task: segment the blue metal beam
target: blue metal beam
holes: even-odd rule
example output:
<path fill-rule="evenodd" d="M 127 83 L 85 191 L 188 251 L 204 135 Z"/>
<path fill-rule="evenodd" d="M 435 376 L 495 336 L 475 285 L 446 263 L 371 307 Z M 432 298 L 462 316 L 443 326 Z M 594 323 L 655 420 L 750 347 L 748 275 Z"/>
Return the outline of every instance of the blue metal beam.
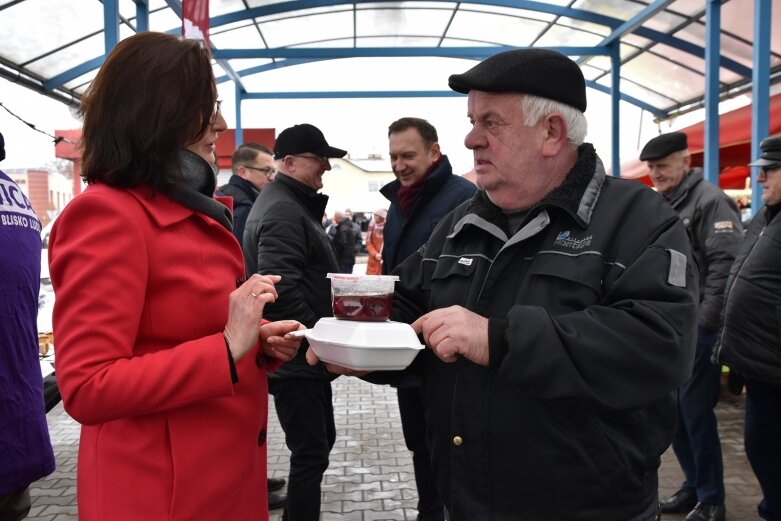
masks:
<path fill-rule="evenodd" d="M 310 92 L 300 91 L 296 92 L 286 91 L 284 92 L 250 92 L 243 95 L 243 99 L 329 99 L 352 98 L 430 98 L 455 97 L 464 96 L 463 94 L 452 91 L 350 91 Z"/>
<path fill-rule="evenodd" d="M 104 43 L 105 51 L 104 56 L 107 56 L 119 41 L 119 21 L 118 0 L 103 0 L 104 16 Z"/>
<path fill-rule="evenodd" d="M 529 10 L 586 21 L 609 27 L 614 31 L 627 23 L 623 20 L 584 10 L 561 6 L 530 0 L 471 0 L 471 4 L 495 6 Z M 292 0 L 243 10 L 214 17 L 210 21 L 211 26 L 215 27 L 245 20 L 313 8 L 345 6 L 344 0 Z M 703 58 L 705 53 L 704 48 L 662 32 L 641 26 L 633 32 L 639 36 L 663 43 L 687 53 Z M 721 66 L 746 78 L 751 76 L 751 69 L 731 59 L 722 56 Z M 354 0 L 350 5 L 391 3 L 396 5 L 398 0 Z M 431 1 L 452 4 L 452 0 L 433 0 Z"/>
<path fill-rule="evenodd" d="M 704 134 L 704 178 L 718 187 L 719 183 L 719 114 L 718 110 L 719 102 L 719 68 L 721 21 L 721 0 L 706 0 L 706 32 L 705 83 L 705 111 Z"/>
<path fill-rule="evenodd" d="M 772 11 L 772 0 L 755 0 L 754 15 L 754 31 L 752 93 L 752 125 L 751 160 L 758 158 L 761 152 L 760 143 L 769 134 L 769 108 L 770 46 Z M 752 166 L 751 180 L 752 184 L 751 212 L 754 216 L 762 206 L 762 188 L 756 180 L 760 169 Z"/>
<path fill-rule="evenodd" d="M 646 21 L 671 4 L 675 0 L 656 0 L 650 4 L 634 16 L 618 27 L 613 30 L 599 45 L 606 46 L 616 41 L 620 41 L 621 37 L 632 32 L 639 27 L 643 25 Z"/>
<path fill-rule="evenodd" d="M 148 0 L 134 0 L 136 5 L 136 32 L 145 32 L 149 30 L 149 9 Z"/>
<path fill-rule="evenodd" d="M 244 93 L 238 84 L 235 84 L 235 132 L 235 140 L 234 147 L 236 148 L 243 143 L 243 131 L 241 115 L 242 113 L 242 109 L 241 104 Z"/>
<path fill-rule="evenodd" d="M 620 97 L 620 82 L 621 78 L 620 73 L 621 65 L 620 46 L 620 42 L 618 41 L 612 44 L 611 65 L 611 165 L 611 171 L 613 176 L 620 177 Z"/>
<path fill-rule="evenodd" d="M 500 52 L 513 49 L 517 47 L 504 46 L 478 47 L 363 47 L 355 48 L 351 47 L 325 48 L 321 47 L 309 48 L 236 49 L 223 49 L 213 51 L 213 57 L 220 59 L 251 59 L 264 58 L 287 59 L 376 57 L 429 57 L 472 58 L 481 60 Z M 570 55 L 606 55 L 610 52 L 608 48 L 598 47 L 545 47 Z"/>
<path fill-rule="evenodd" d="M 87 73 L 100 67 L 105 60 L 105 56 L 101 55 L 60 74 L 53 77 L 42 84 L 47 90 L 51 90 L 62 87 L 65 84 Z"/>

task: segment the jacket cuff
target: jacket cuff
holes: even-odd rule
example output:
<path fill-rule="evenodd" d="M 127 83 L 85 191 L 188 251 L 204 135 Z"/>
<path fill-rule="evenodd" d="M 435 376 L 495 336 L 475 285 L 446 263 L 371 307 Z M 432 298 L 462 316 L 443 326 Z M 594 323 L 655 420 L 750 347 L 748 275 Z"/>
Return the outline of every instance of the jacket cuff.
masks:
<path fill-rule="evenodd" d="M 488 327 L 489 368 L 496 368 L 500 366 L 502 361 L 509 349 L 505 334 L 508 321 L 505 319 L 489 318 Z"/>
<path fill-rule="evenodd" d="M 227 338 L 223 333 L 224 342 L 225 341 L 229 363 L 230 369 L 231 379 L 234 384 L 238 383 L 239 379 L 234 359 L 233 359 L 229 344 Z"/>

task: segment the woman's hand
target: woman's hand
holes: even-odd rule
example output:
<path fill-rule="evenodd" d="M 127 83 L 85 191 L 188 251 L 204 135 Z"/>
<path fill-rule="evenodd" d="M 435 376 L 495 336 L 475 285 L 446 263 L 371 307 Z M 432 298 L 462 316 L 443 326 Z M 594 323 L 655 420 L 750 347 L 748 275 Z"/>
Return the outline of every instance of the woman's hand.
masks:
<path fill-rule="evenodd" d="M 229 295 L 228 321 L 223 332 L 229 347 L 234 362 L 238 362 L 258 341 L 260 330 L 260 322 L 265 304 L 276 301 L 277 293 L 274 285 L 282 279 L 277 275 L 263 275 L 253 274 L 247 281 Z"/>
<path fill-rule="evenodd" d="M 285 361 L 291 360 L 296 354 L 300 346 L 301 338 L 295 338 L 286 334 L 301 329 L 307 329 L 302 324 L 294 320 L 282 320 L 268 323 L 261 326 L 259 334 L 262 350 L 265 355 Z"/>

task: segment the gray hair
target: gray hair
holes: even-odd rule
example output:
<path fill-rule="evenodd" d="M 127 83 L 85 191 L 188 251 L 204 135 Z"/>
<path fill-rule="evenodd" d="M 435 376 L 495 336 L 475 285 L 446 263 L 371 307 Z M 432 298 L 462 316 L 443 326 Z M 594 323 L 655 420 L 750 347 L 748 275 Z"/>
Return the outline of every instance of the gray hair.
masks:
<path fill-rule="evenodd" d="M 579 146 L 584 142 L 587 131 L 588 124 L 584 114 L 579 110 L 566 104 L 537 96 L 527 94 L 522 95 L 521 108 L 524 114 L 525 118 L 524 124 L 531 127 L 540 122 L 544 117 L 553 113 L 557 113 L 561 114 L 565 121 L 567 126 L 567 136 L 568 142 L 574 146 Z"/>

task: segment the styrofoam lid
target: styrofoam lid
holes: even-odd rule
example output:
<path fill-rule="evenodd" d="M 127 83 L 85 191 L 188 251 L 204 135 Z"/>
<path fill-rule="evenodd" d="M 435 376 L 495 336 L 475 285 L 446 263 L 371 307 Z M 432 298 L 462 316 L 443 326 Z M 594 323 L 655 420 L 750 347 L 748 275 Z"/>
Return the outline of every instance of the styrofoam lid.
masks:
<path fill-rule="evenodd" d="M 367 322 L 343 320 L 331 317 L 320 319 L 306 336 L 322 341 L 341 345 L 372 348 L 395 347 L 393 348 L 404 347 L 418 348 L 422 347 L 417 335 L 409 324 L 391 321 L 375 322 Z"/>

